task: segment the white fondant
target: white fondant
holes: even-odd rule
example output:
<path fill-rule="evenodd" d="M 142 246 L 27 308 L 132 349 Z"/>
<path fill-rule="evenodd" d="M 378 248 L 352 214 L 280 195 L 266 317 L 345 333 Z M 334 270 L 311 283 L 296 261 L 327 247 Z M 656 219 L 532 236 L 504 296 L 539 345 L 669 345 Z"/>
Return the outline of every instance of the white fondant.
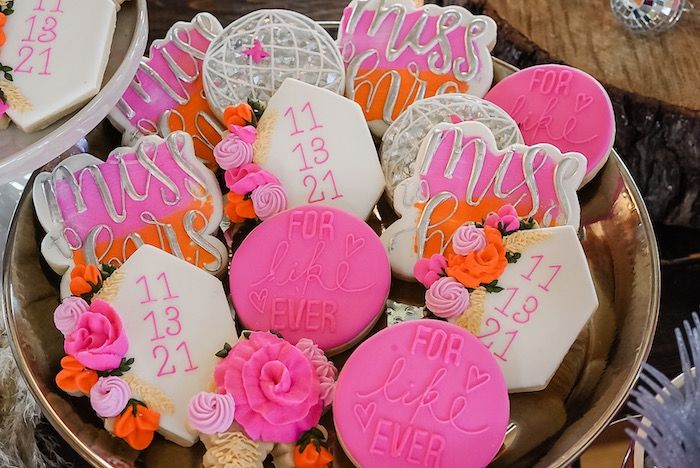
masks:
<path fill-rule="evenodd" d="M 14 13 L 8 16 L 4 31 L 7 37 L 7 43 L 0 48 L 0 62 L 13 68 L 12 75 L 20 91 L 31 102 L 32 110 L 23 111 L 11 108 L 7 114 L 25 133 L 42 129 L 76 109 L 99 92 L 108 59 L 116 22 L 116 4 L 111 0 L 21 0 L 14 3 Z"/>
<path fill-rule="evenodd" d="M 292 79 L 287 79 L 269 101 L 258 128 L 265 129 L 271 121 L 272 129 L 258 137 L 269 139 L 260 146 L 265 149 L 265 153 L 255 152 L 255 162 L 279 178 L 286 191 L 290 208 L 311 204 L 320 204 L 342 208 L 363 219 L 367 218 L 384 190 L 384 181 L 375 146 L 359 105 L 352 101 L 327 90 Z"/>
<path fill-rule="evenodd" d="M 382 233 L 381 238 L 387 250 L 394 276 L 407 281 L 414 281 L 413 268 L 420 257 L 416 237 L 421 211 L 416 205 L 427 201 L 439 194 L 428 193 L 421 180 L 420 169 L 427 156 L 430 132 L 421 144 L 415 166 L 414 174 L 397 185 L 393 199 L 394 210 L 401 217 L 392 224 Z M 557 193 L 560 205 L 566 207 L 565 215 L 555 221 L 560 224 L 567 224 L 578 228 L 580 221 L 580 207 L 576 192 L 585 173 L 585 158 L 579 153 L 562 153 L 551 144 L 535 145 L 548 158 L 560 164 L 567 162 L 566 167 L 562 165 L 558 174 L 563 189 Z M 433 131 L 448 131 L 459 127 L 463 132 L 464 137 L 473 136 L 482 139 L 489 153 L 486 157 L 497 157 L 503 159 L 512 151 L 523 153 L 528 147 L 521 144 L 514 144 L 499 151 L 492 132 L 482 123 L 472 121 L 456 124 L 442 123 L 434 127 Z M 436 175 L 439 171 L 429 166 L 425 170 L 432 177 L 448 177 Z M 482 219 L 465 219 L 461 222 L 478 222 Z M 455 194 L 458 199 L 464 199 L 465 193 Z M 509 186 L 514 186 L 512 181 Z"/>
<path fill-rule="evenodd" d="M 175 407 L 175 414 L 161 414 L 159 432 L 167 438 L 180 445 L 191 446 L 198 440 L 197 434 L 188 429 L 187 415 L 189 400 L 199 392 L 208 390 L 215 366 L 219 359 L 214 355 L 227 342 L 232 345 L 238 340 L 235 325 L 222 283 L 216 278 L 180 259 L 152 246 L 142 246 L 120 268 L 124 275 L 117 295 L 112 304 L 121 317 L 129 342 L 128 356 L 136 360 L 129 371 L 140 379 L 158 388 L 170 397 Z M 154 317 L 158 325 L 154 329 Z M 169 358 L 165 362 L 166 351 Z"/>
<path fill-rule="evenodd" d="M 598 306 L 597 296 L 585 255 L 574 228 L 569 226 L 540 229 L 536 232 L 546 233 L 548 237 L 522 251 L 520 259 L 516 263 L 508 265 L 505 271 L 498 279 L 498 285 L 505 289 L 498 293 L 486 293 L 485 314 L 479 335 L 480 339 L 493 353 L 503 372 L 510 392 L 538 391 L 546 387 L 580 332 Z"/>

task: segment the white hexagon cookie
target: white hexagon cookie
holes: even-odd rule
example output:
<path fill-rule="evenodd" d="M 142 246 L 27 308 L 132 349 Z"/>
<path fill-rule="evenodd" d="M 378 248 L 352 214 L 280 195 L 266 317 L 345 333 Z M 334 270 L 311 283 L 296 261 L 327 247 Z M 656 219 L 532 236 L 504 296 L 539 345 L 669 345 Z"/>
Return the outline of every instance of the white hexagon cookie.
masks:
<path fill-rule="evenodd" d="M 183 446 L 191 446 L 198 440 L 197 433 L 187 427 L 189 401 L 198 392 L 207 390 L 218 359 L 215 355 L 225 343 L 234 344 L 237 338 L 234 320 L 221 281 L 184 261 L 157 248 L 146 245 L 141 247 L 114 273 L 117 284 L 116 291 L 109 291 L 108 282 L 98 297 L 111 303 L 120 316 L 129 341 L 128 356 L 136 359 L 127 375 L 161 391 L 172 403 L 173 412 L 161 411 L 159 432 L 169 439 Z"/>
<path fill-rule="evenodd" d="M 12 67 L 12 74 L 18 90 L 26 99 L 25 105 L 11 104 L 8 116 L 25 132 L 37 131 L 47 126 L 76 109 L 99 92 L 107 63 L 116 22 L 116 6 L 112 0 L 24 0 L 14 2 L 14 13 L 8 16 L 4 31 L 8 40 L 0 50 L 0 61 L 3 65 Z"/>
<path fill-rule="evenodd" d="M 497 293 L 487 293 L 482 324 L 477 337 L 491 350 L 503 372 L 510 392 L 538 391 L 546 387 L 580 332 L 598 306 L 598 300 L 585 255 L 574 228 L 571 225 L 527 231 L 542 238 L 521 251 L 521 256 L 516 263 L 509 263 L 503 274 L 498 278 L 498 284 L 503 290 Z"/>
<path fill-rule="evenodd" d="M 384 181 L 375 146 L 359 105 L 352 101 L 327 90 L 292 79 L 287 79 L 270 100 L 258 126 L 258 138 L 254 147 L 254 162 L 279 178 L 287 193 L 289 208 L 312 204 L 328 205 L 344 209 L 364 219 L 368 216 L 384 190 Z"/>

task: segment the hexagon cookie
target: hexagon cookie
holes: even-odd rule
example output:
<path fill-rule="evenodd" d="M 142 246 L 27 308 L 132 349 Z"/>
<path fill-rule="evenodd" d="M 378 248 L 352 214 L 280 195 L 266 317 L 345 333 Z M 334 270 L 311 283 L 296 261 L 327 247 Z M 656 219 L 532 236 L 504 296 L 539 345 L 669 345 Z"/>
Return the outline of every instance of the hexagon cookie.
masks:
<path fill-rule="evenodd" d="M 161 411 L 160 432 L 167 438 L 183 446 L 191 446 L 198 440 L 197 433 L 187 428 L 187 410 L 190 399 L 199 392 L 207 390 L 217 359 L 215 355 L 226 342 L 233 344 L 237 339 L 235 325 L 222 284 L 218 279 L 184 261 L 157 248 L 147 245 L 140 248 L 113 274 L 118 286 L 111 291 L 107 282 L 99 297 L 112 304 L 120 316 L 129 341 L 129 355 L 135 359 L 127 378 L 134 378 L 146 385 L 157 388 L 170 400 L 172 412 Z"/>
<path fill-rule="evenodd" d="M 8 116 L 25 132 L 37 131 L 47 126 L 76 109 L 99 92 L 108 59 L 116 22 L 116 6 L 112 0 L 33 0 L 15 2 L 13 14 L 9 15 L 4 30 L 8 40 L 0 50 L 0 61 L 3 65 L 12 67 L 14 83 L 24 99 L 11 104 Z"/>
<path fill-rule="evenodd" d="M 287 192 L 289 209 L 304 205 L 327 205 L 344 209 L 365 220 L 384 190 L 384 181 L 375 146 L 359 105 L 330 91 L 288 78 L 270 100 L 258 126 L 258 138 L 254 147 L 254 161 L 279 179 Z"/>
<path fill-rule="evenodd" d="M 539 241 L 532 243 L 520 252 L 521 256 L 516 263 L 510 263 L 498 280 L 498 286 L 504 289 L 497 293 L 486 293 L 484 315 L 478 337 L 491 351 L 503 371 L 510 392 L 538 391 L 546 387 L 581 330 L 598 306 L 597 297 L 584 252 L 572 226 L 561 226 L 531 231 L 540 237 Z"/>

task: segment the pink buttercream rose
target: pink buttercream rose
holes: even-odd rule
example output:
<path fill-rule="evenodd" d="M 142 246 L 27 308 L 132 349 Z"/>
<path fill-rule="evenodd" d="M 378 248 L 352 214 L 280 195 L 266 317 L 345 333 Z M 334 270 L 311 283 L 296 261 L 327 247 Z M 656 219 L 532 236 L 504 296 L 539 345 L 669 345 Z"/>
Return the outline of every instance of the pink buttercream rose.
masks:
<path fill-rule="evenodd" d="M 217 163 L 221 168 L 228 171 L 251 163 L 253 159 L 253 150 L 251 144 L 244 141 L 232 133 L 230 133 L 220 141 L 215 147 L 213 151 L 214 156 Z"/>
<path fill-rule="evenodd" d="M 88 310 L 79 317 L 75 330 L 65 337 L 64 347 L 65 353 L 72 356 L 89 369 L 99 371 L 111 370 L 119 367 L 121 360 L 128 350 L 128 340 L 120 318 L 116 311 L 108 303 L 98 299 L 93 301 Z"/>
<path fill-rule="evenodd" d="M 246 195 L 250 193 L 255 189 L 263 185 L 272 183 L 279 184 L 278 179 L 271 174 L 264 170 L 254 163 L 249 163 L 238 168 L 234 168 L 226 171 L 225 176 L 225 181 L 228 188 L 235 193 L 242 195 Z"/>
<path fill-rule="evenodd" d="M 256 215 L 263 221 L 287 209 L 288 201 L 286 192 L 282 186 L 274 183 L 270 183 L 258 187 L 252 191 L 251 198 Z"/>
<path fill-rule="evenodd" d="M 57 307 L 54 313 L 54 323 L 57 329 L 61 331 L 64 336 L 70 334 L 75 331 L 78 325 L 79 318 L 89 309 L 89 305 L 86 301 L 79 297 L 69 296 Z"/>
<path fill-rule="evenodd" d="M 426 293 L 425 298 L 426 305 L 430 311 L 438 317 L 449 319 L 458 317 L 467 309 L 470 303 L 470 296 L 468 291 L 461 283 L 450 277 L 444 277 L 433 283 Z"/>
<path fill-rule="evenodd" d="M 301 434 L 315 426 L 319 421 L 324 404 L 320 396 L 320 381 L 311 362 L 300 349 L 270 333 L 264 332 L 252 332 L 248 339 L 239 341 L 215 368 L 214 377 L 218 392 L 231 394 L 236 404 L 236 421 L 253 440 L 281 442 L 296 442 Z"/>
<path fill-rule="evenodd" d="M 422 258 L 414 266 L 414 277 L 427 288 L 431 288 L 429 287 L 442 276 L 444 276 L 444 270 L 447 265 L 447 261 L 443 255 L 435 254 L 428 258 Z"/>
<path fill-rule="evenodd" d="M 486 237 L 482 229 L 480 229 L 472 225 L 460 226 L 454 233 L 452 239 L 452 245 L 454 252 L 460 255 L 465 256 L 473 252 L 478 252 L 485 248 L 487 244 Z"/>
<path fill-rule="evenodd" d="M 256 141 L 257 135 L 257 130 L 254 126 L 250 125 L 243 126 L 235 125 L 230 125 L 229 130 L 230 134 L 234 135 L 242 141 L 251 145 Z"/>
<path fill-rule="evenodd" d="M 484 222 L 485 225 L 499 230 L 499 224 L 506 233 L 515 232 L 520 228 L 520 222 L 516 209 L 511 205 L 505 205 L 499 209 L 497 213 L 492 213 L 488 215 Z"/>

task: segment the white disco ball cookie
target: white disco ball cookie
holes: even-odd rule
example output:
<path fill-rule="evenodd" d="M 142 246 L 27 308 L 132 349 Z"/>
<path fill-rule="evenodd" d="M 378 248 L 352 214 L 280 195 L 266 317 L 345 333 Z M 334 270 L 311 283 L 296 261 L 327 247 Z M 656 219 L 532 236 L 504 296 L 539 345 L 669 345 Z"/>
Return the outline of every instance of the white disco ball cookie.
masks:
<path fill-rule="evenodd" d="M 342 58 L 332 37 L 320 26 L 308 17 L 293 11 L 283 10 L 259 10 L 242 17 L 232 23 L 210 45 L 204 61 L 204 77 L 205 91 L 211 107 L 221 117 L 225 108 L 253 99 L 266 103 L 287 78 L 293 78 L 341 94 L 344 88 L 345 73 Z"/>
<path fill-rule="evenodd" d="M 415 102 L 390 125 L 383 137 L 380 152 L 381 163 L 386 182 L 386 192 L 391 200 L 397 185 L 402 181 L 412 176 L 416 159 L 421 143 L 431 128 L 440 123 L 450 122 L 453 115 L 462 121 L 473 120 L 484 124 L 493 132 L 498 147 L 502 148 L 517 143 L 523 143 L 523 139 L 517 124 L 506 112 L 496 105 L 475 96 L 455 93 L 435 96 Z"/>

